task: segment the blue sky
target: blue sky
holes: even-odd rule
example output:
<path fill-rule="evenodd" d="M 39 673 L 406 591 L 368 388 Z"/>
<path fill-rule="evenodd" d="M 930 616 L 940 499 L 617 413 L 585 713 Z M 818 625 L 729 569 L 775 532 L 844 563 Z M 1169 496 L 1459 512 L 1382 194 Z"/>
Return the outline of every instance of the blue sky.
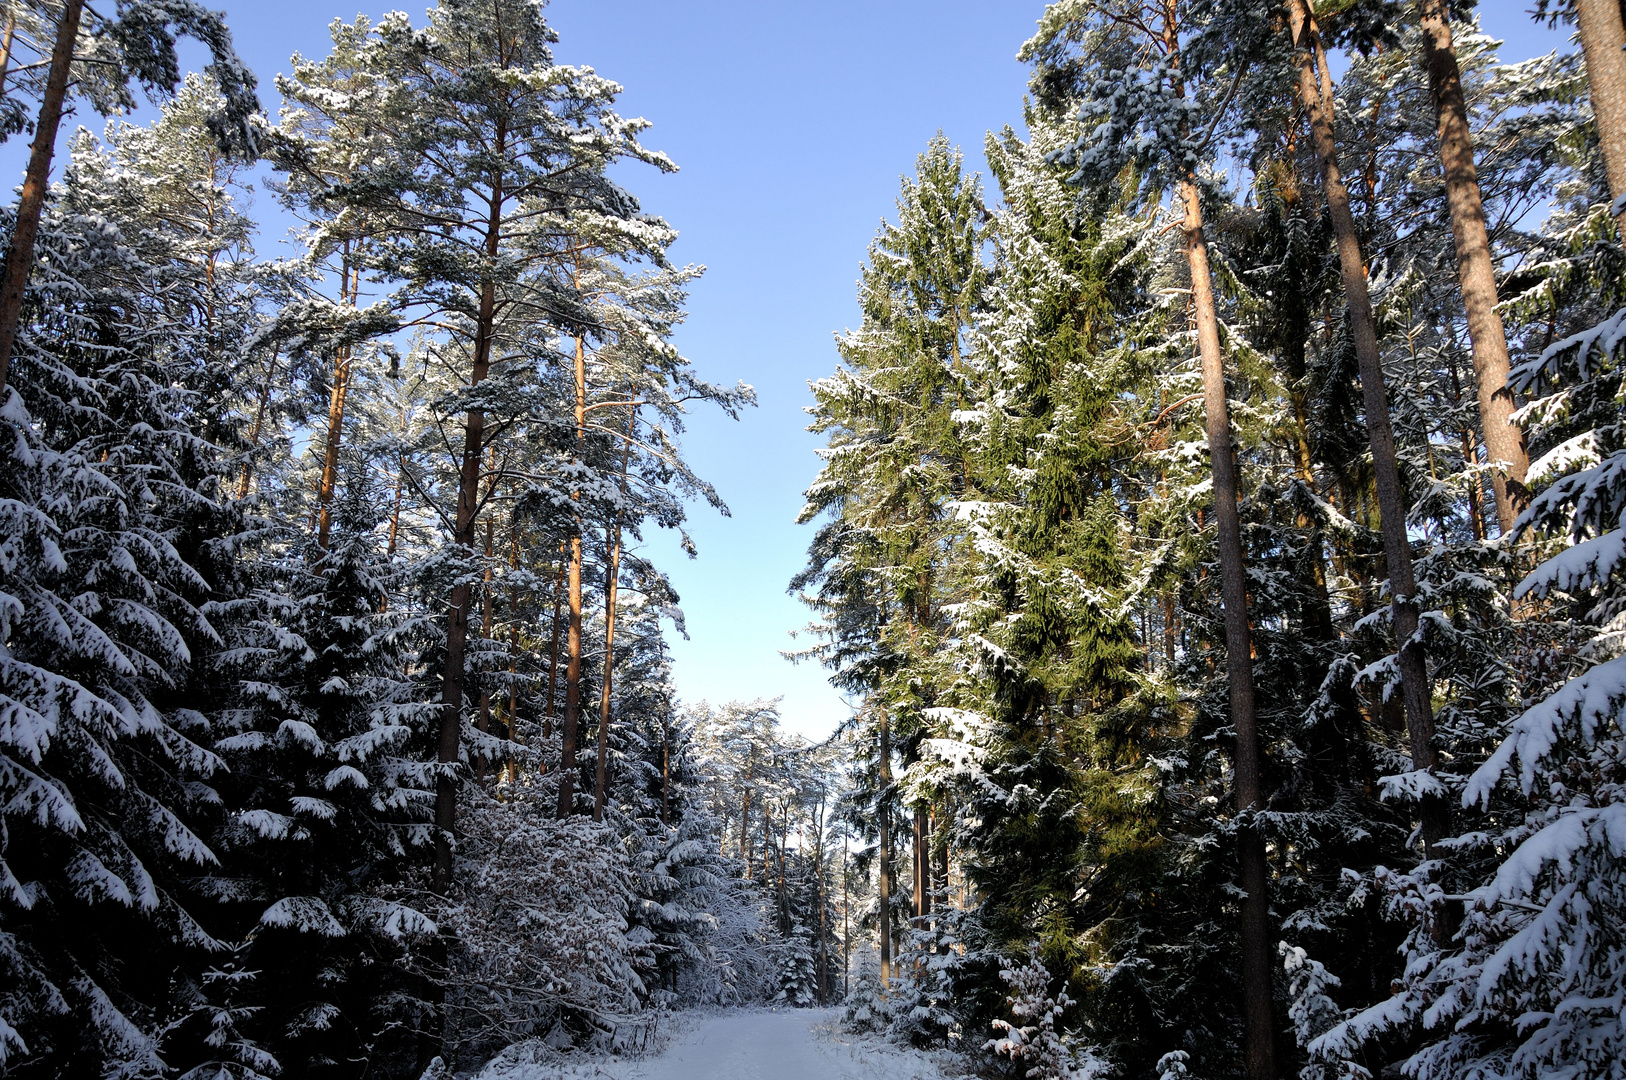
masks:
<path fill-rule="evenodd" d="M 762 0 L 553 0 L 548 16 L 560 34 L 559 61 L 588 65 L 625 86 L 620 111 L 654 122 L 645 142 L 668 153 L 682 169 L 675 177 L 634 169 L 619 176 L 651 210 L 681 230 L 674 258 L 707 266 L 678 343 L 705 376 L 724 383 L 742 379 L 756 386 L 761 404 L 736 424 L 711 413 L 696 414 L 685 443 L 692 462 L 720 491 L 733 512 L 729 519 L 697 507 L 690 527 L 701 554 L 691 562 L 666 537 L 650 536 L 650 552 L 670 573 L 684 601 L 690 640 L 673 640 L 678 688 L 685 701 L 783 696 L 787 723 L 810 736 L 825 733 L 847 714 L 819 668 L 792 665 L 779 656 L 810 614 L 785 589 L 804 557 L 810 529 L 794 525 L 802 491 L 817 470 L 816 439 L 804 431 L 807 382 L 834 369 L 832 334 L 856 322 L 855 280 L 869 240 L 896 197 L 899 178 L 939 128 L 980 168 L 983 133 L 1019 119 L 1026 71 L 1013 57 L 1044 8 L 1039 0 L 847 0 L 795 4 Z M 267 109 L 279 103 L 271 81 L 293 52 L 325 55 L 331 19 L 404 7 L 417 19 L 425 2 L 355 6 L 355 0 L 213 0 L 226 9 L 241 54 L 259 75 Z M 1533 0 L 1484 0 L 1480 14 L 1488 32 L 1506 38 L 1505 59 L 1521 59 L 1563 45 L 1563 36 L 1535 27 L 1524 13 Z M 275 255 L 283 223 L 262 195 L 267 227 L 260 252 Z M 0 152 L 0 166 L 21 174 L 20 140 Z"/>
<path fill-rule="evenodd" d="M 681 232 L 673 257 L 709 268 L 697 286 L 678 343 L 706 377 L 728 383 L 743 379 L 757 388 L 760 404 L 735 423 L 713 412 L 697 412 L 685 441 L 692 462 L 730 504 L 731 518 L 697 506 L 690 524 L 700 558 L 687 560 L 668 536 L 649 536 L 650 552 L 671 574 L 683 600 L 690 640 L 673 637 L 677 686 L 685 701 L 783 696 L 786 722 L 810 736 L 829 731 L 848 711 L 820 669 L 780 658 L 810 613 L 785 590 L 802 563 L 811 528 L 794 525 L 803 491 L 818 467 L 815 438 L 804 431 L 808 381 L 834 369 L 832 333 L 856 322 L 855 281 L 869 239 L 896 196 L 898 180 L 939 127 L 980 161 L 982 134 L 1018 116 L 1026 71 L 1013 58 L 1043 6 L 997 1 L 788 4 L 734 0 L 554 0 L 547 14 L 562 38 L 555 52 L 560 62 L 588 65 L 625 86 L 620 111 L 653 121 L 644 141 L 676 160 L 681 172 L 664 177 L 647 168 L 621 170 L 617 177 Z M 261 77 L 263 101 L 275 108 L 272 79 L 296 49 L 312 57 L 324 53 L 330 19 L 358 11 L 330 0 L 225 3 L 240 52 Z M 422 1 L 403 7 L 418 18 Z M 387 6 L 360 8 L 373 16 Z M 259 250 L 275 252 L 268 236 Z"/>

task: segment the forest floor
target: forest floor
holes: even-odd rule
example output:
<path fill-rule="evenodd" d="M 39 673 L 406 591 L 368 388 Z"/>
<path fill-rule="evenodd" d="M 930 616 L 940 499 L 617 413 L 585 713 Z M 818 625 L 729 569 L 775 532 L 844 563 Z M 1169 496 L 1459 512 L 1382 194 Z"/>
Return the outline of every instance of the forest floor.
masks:
<path fill-rule="evenodd" d="M 743 1009 L 675 1017 L 678 1027 L 662 1051 L 643 1057 L 585 1056 L 576 1061 L 520 1062 L 497 1059 L 478 1074 L 476 1080 L 943 1080 L 950 1075 L 939 1058 L 873 1038 L 852 1035 L 840 1030 L 840 1010 L 787 1009 L 783 1010 Z"/>

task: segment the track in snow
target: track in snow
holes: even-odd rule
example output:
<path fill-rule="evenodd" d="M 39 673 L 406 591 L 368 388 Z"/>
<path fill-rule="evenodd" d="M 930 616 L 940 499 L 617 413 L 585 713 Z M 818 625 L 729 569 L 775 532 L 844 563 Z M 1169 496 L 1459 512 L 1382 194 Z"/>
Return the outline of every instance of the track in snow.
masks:
<path fill-rule="evenodd" d="M 854 1037 L 839 1031 L 839 1010 L 743 1010 L 716 1013 L 699 1020 L 679 1035 L 660 1054 L 640 1059 L 593 1057 L 565 1066 L 532 1064 L 486 1069 L 477 1080 L 786 1080 L 943 1080 L 944 1075 L 929 1056 L 872 1039 Z"/>

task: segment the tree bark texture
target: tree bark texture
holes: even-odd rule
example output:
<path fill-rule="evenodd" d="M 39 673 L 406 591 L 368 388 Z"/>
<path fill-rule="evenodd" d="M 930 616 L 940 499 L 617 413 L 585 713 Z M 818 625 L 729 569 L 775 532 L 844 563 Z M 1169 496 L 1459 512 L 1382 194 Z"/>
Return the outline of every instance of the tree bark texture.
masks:
<path fill-rule="evenodd" d="M 1438 117 L 1437 135 L 1468 331 L 1472 347 L 1474 377 L 1483 437 L 1490 460 L 1507 464 L 1492 473 L 1500 534 L 1510 535 L 1516 517 L 1528 505 L 1530 496 L 1525 482 L 1529 461 L 1523 432 L 1510 418 L 1515 406 L 1507 381 L 1510 363 L 1503 323 L 1496 308 L 1498 300 L 1494 266 L 1474 157 L 1474 149 L 1460 73 L 1454 49 L 1446 0 L 1419 0 L 1420 25 L 1431 90 Z"/>
<path fill-rule="evenodd" d="M 618 509 L 607 538 L 605 599 L 606 645 L 602 686 L 595 780 L 594 821 L 601 821 L 607 797 L 607 753 L 611 714 L 611 699 L 619 569 L 622 551 L 621 517 Z M 620 491 L 625 496 L 633 430 L 636 414 L 633 410 L 629 415 L 621 465 Z"/>
<path fill-rule="evenodd" d="M 257 447 L 268 409 L 275 372 L 279 355 L 275 350 L 269 361 L 265 380 L 260 394 L 255 416 L 248 433 L 248 443 L 251 451 Z M 245 460 L 239 479 L 237 498 L 240 502 L 247 497 L 252 473 L 251 463 Z M 400 499 L 398 483 L 397 496 L 397 506 Z M 393 526 L 391 538 L 393 543 Z"/>
<path fill-rule="evenodd" d="M 560 633 L 563 621 L 563 608 L 566 584 L 567 563 L 565 544 L 560 543 L 556 578 L 553 611 L 550 626 L 551 639 L 549 663 L 549 680 L 543 726 L 543 737 L 545 741 L 552 738 L 553 722 L 557 715 L 557 673 L 560 649 Z"/>
<path fill-rule="evenodd" d="M 1391 600 L 1391 608 L 1413 768 L 1432 769 L 1436 764 L 1431 696 L 1424 652 L 1417 638 L 1419 616 L 1404 502 L 1374 319 L 1359 238 L 1338 163 L 1331 86 L 1322 42 L 1308 0 L 1289 0 L 1289 23 L 1299 55 L 1298 70 L 1300 96 L 1309 116 L 1313 141 L 1334 231 L 1361 381 Z M 1442 799 L 1426 799 L 1421 809 L 1424 843 L 1429 850 L 1449 829 L 1448 812 Z"/>
<path fill-rule="evenodd" d="M 610 725 L 614 646 L 619 565 L 621 554 L 621 529 L 618 521 L 613 528 L 606 554 L 605 613 L 606 647 L 601 689 L 600 716 L 596 753 L 594 820 L 601 821 L 606 803 L 608 737 Z"/>
<path fill-rule="evenodd" d="M 29 158 L 3 271 L 0 275 L 0 403 L 4 400 L 27 281 L 33 265 L 39 223 L 47 193 L 55 140 L 59 128 L 83 7 L 83 0 L 64 0 Z"/>
<path fill-rule="evenodd" d="M 582 509 L 582 491 L 578 488 L 573 494 L 574 511 L 568 574 L 568 610 L 566 686 L 566 700 L 561 742 L 561 758 L 557 814 L 562 819 L 572 815 L 577 769 L 576 757 L 580 729 L 582 648 L 584 517 Z M 575 337 L 574 368 L 575 390 L 576 461 L 578 465 L 585 460 L 585 431 L 587 387 L 585 349 L 582 336 Z"/>
<path fill-rule="evenodd" d="M 354 355 L 354 349 L 346 345 L 337 351 L 334 363 L 323 464 L 317 495 L 318 508 L 317 539 L 319 552 L 324 553 L 329 549 L 333 500 L 336 487 L 344 417 Z M 354 306 L 354 292 L 351 283 L 351 270 L 348 259 L 341 266 L 340 303 Z"/>
<path fill-rule="evenodd" d="M 1235 793 L 1238 812 L 1251 822 L 1252 814 L 1263 809 L 1261 751 L 1257 725 L 1244 560 L 1238 506 L 1239 484 L 1232 442 L 1223 359 L 1199 192 L 1194 182 L 1185 181 L 1180 190 L 1185 216 L 1183 222 L 1203 380 L 1205 413 L 1212 471 L 1218 554 L 1222 590 L 1228 691 L 1235 736 Z M 1250 1080 L 1275 1080 L 1273 999 L 1272 994 L 1273 946 L 1269 916 L 1268 874 L 1263 836 L 1250 823 L 1238 831 L 1240 880 L 1245 894 L 1241 924 L 1246 1071 Z"/>
<path fill-rule="evenodd" d="M 1618 229 L 1626 241 L 1626 207 L 1619 207 L 1619 202 L 1626 193 L 1626 27 L 1618 0 L 1575 0 L 1579 40 L 1582 46 L 1595 119 L 1610 193 L 1620 211 L 1614 215 Z"/>

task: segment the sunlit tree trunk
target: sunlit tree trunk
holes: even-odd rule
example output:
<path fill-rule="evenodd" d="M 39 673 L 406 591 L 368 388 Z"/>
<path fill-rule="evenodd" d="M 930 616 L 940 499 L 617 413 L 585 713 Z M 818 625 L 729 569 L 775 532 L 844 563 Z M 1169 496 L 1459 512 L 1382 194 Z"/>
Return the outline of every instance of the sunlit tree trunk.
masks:
<path fill-rule="evenodd" d="M 317 548 L 324 553 L 328 550 L 331 530 L 332 504 L 336 487 L 345 411 L 354 357 L 353 347 L 345 346 L 337 350 L 333 369 L 323 466 L 317 492 Z M 340 302 L 353 307 L 355 303 L 355 287 L 352 283 L 352 270 L 348 256 L 341 264 Z M 359 285 L 359 271 L 355 278 Z"/>
<path fill-rule="evenodd" d="M 1618 0 L 1575 0 L 1578 34 L 1582 46 L 1594 116 L 1605 166 L 1605 171 L 1617 226 L 1626 241 L 1626 205 L 1621 204 L 1626 192 L 1626 26 Z"/>
<path fill-rule="evenodd" d="M 551 637 L 546 704 L 543 725 L 543 738 L 548 741 L 552 738 L 553 722 L 557 715 L 557 673 L 560 651 L 560 636 L 563 623 L 563 608 L 567 572 L 566 545 L 560 542 L 555 582 L 554 601 L 550 629 Z"/>
<path fill-rule="evenodd" d="M 50 61 L 10 243 L 0 275 L 0 402 L 4 401 L 28 277 L 33 266 L 38 227 L 48 189 L 50 169 L 67 89 L 84 4 L 82 0 L 64 0 Z"/>
<path fill-rule="evenodd" d="M 1203 379 L 1206 420 L 1211 462 L 1226 653 L 1226 675 L 1236 744 L 1234 768 L 1236 807 L 1244 822 L 1238 833 L 1241 885 L 1246 894 L 1242 906 L 1243 996 L 1247 1074 L 1251 1080 L 1275 1080 L 1272 976 L 1273 969 L 1265 840 L 1251 819 L 1263 808 L 1261 752 L 1256 715 L 1244 557 L 1238 507 L 1239 484 L 1231 433 L 1223 363 L 1199 194 L 1193 182 L 1181 184 L 1185 235 Z"/>
<path fill-rule="evenodd" d="M 578 488 L 573 494 L 573 532 L 571 536 L 568 579 L 568 601 L 569 619 L 567 636 L 566 701 L 563 727 L 557 813 L 562 820 L 572 814 L 577 770 L 576 756 L 578 744 L 581 707 L 581 685 L 583 590 L 583 531 L 582 492 Z M 579 466 L 585 457 L 586 381 L 585 351 L 582 337 L 575 338 L 575 380 L 576 461 Z"/>
<path fill-rule="evenodd" d="M 1530 501 L 1525 481 L 1529 466 L 1523 431 L 1510 419 L 1515 405 L 1508 385 L 1509 355 L 1503 324 L 1499 314 L 1494 262 L 1486 225 L 1462 83 L 1445 0 L 1419 0 L 1420 27 L 1431 90 L 1438 117 L 1437 133 L 1467 326 L 1472 346 L 1474 379 L 1484 441 L 1491 461 L 1507 462 L 1506 472 L 1498 468 L 1492 473 L 1498 522 L 1502 535 L 1510 535 L 1515 519 Z"/>
<path fill-rule="evenodd" d="M 1236 738 L 1234 762 L 1235 801 L 1239 817 L 1238 838 L 1239 876 L 1244 893 L 1241 926 L 1245 1071 L 1250 1080 L 1275 1080 L 1273 993 L 1274 942 L 1270 926 L 1268 876 L 1264 838 L 1253 822 L 1254 814 L 1264 809 L 1261 748 L 1256 715 L 1245 563 L 1238 508 L 1239 482 L 1232 437 L 1218 318 L 1199 190 L 1193 178 L 1187 177 L 1179 183 L 1184 244 L 1191 282 L 1191 299 L 1201 366 L 1206 426 L 1210 453 L 1217 550 L 1220 571 L 1229 705 Z M 1163 47 L 1178 80 L 1180 57 L 1176 0 L 1165 0 L 1163 11 Z M 1185 96 L 1185 86 L 1177 80 L 1176 93 Z"/>
<path fill-rule="evenodd" d="M 607 557 L 605 595 L 606 649 L 601 688 L 600 719 L 596 751 L 594 821 L 601 821 L 606 801 L 608 740 L 611 717 L 611 702 L 619 563 L 621 555 L 621 531 L 618 521 L 613 529 L 606 553 Z"/>
<path fill-rule="evenodd" d="M 600 719 L 597 744 L 595 783 L 594 821 L 601 821 L 607 797 L 607 760 L 610 723 L 619 568 L 622 542 L 620 511 L 614 517 L 607 543 L 605 599 L 606 639 L 605 657 L 601 690 Z M 635 414 L 629 415 L 627 438 L 624 444 L 620 486 L 624 496 Z"/>
<path fill-rule="evenodd" d="M 1433 769 L 1437 763 L 1429 681 L 1421 643 L 1416 640 L 1419 616 L 1402 489 L 1375 324 L 1368 291 L 1363 257 L 1346 187 L 1340 174 L 1334 133 L 1332 85 L 1320 36 L 1307 0 L 1290 0 L 1288 11 L 1293 40 L 1299 51 L 1298 69 L 1299 93 L 1307 112 L 1334 233 L 1359 370 L 1391 596 L 1391 605 L 1413 769 Z M 1444 800 L 1431 797 L 1422 806 L 1422 833 L 1427 850 L 1445 835 L 1450 823 Z"/>

